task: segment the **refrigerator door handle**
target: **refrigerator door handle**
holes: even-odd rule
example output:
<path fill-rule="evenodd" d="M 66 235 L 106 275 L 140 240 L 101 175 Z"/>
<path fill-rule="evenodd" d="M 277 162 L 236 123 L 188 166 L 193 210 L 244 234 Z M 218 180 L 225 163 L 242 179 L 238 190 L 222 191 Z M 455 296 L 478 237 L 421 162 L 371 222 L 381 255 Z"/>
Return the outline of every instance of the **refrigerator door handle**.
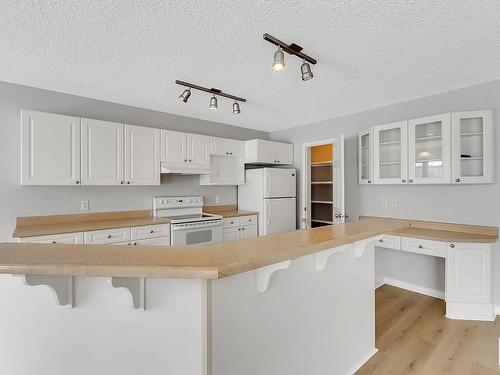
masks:
<path fill-rule="evenodd" d="M 271 181 L 271 177 L 270 172 L 266 170 L 265 172 L 266 176 L 266 185 L 264 191 L 267 192 L 266 196 L 270 196 Z"/>
<path fill-rule="evenodd" d="M 267 225 L 270 225 L 271 219 L 271 203 L 268 201 L 266 202 L 267 206 L 266 212 L 267 216 Z"/>

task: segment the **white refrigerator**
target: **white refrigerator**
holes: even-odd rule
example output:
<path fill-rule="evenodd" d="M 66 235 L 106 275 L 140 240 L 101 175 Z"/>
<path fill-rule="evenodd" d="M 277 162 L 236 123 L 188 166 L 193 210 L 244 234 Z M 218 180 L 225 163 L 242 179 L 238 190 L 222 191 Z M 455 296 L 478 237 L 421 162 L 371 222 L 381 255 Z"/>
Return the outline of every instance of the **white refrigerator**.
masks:
<path fill-rule="evenodd" d="M 258 211 L 258 229 L 259 237 L 270 234 L 296 230 L 296 169 L 269 168 L 247 169 L 245 175 L 245 185 L 238 186 L 238 208 L 242 210 Z"/>

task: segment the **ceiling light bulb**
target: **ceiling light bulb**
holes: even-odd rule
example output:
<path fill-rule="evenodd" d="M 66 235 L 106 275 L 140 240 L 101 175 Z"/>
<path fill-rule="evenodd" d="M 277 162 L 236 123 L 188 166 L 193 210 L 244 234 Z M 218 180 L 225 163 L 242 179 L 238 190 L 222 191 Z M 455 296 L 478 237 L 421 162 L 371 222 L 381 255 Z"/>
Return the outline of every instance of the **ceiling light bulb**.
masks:
<path fill-rule="evenodd" d="M 305 81 L 306 81 L 313 78 L 313 73 L 312 73 L 310 65 L 304 60 L 303 59 L 303 63 L 301 66 L 301 70 L 302 80 Z"/>
<path fill-rule="evenodd" d="M 184 102 L 187 103 L 188 100 L 191 95 L 191 92 L 189 87 L 188 89 L 184 90 L 182 94 L 178 97 Z"/>
<path fill-rule="evenodd" d="M 209 108 L 214 110 L 218 109 L 217 99 L 215 95 L 210 99 L 210 104 Z"/>
<path fill-rule="evenodd" d="M 240 108 L 239 103 L 235 101 L 233 104 L 233 114 L 239 114 L 241 112 Z"/>
<path fill-rule="evenodd" d="M 281 48 L 277 48 L 279 49 L 274 53 L 274 61 L 272 67 L 273 70 L 278 71 L 284 70 L 285 66 L 284 57 L 284 53 Z"/>

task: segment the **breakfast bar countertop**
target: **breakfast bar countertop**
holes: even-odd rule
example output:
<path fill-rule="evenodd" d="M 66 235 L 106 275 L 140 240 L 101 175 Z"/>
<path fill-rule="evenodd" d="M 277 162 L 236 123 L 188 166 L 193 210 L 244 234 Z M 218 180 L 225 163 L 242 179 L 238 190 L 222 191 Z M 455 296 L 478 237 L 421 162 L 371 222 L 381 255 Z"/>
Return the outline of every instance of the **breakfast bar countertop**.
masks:
<path fill-rule="evenodd" d="M 81 276 L 107 276 L 214 279 L 229 276 L 347 244 L 385 234 L 393 234 L 405 236 L 417 231 L 422 238 L 445 241 L 468 242 L 496 242 L 499 228 L 384 218 L 368 217 L 361 220 L 337 225 L 311 229 L 304 229 L 245 240 L 233 241 L 205 246 L 179 247 L 136 246 L 82 245 L 7 243 L 0 244 L 0 273 L 9 274 L 66 275 Z"/>

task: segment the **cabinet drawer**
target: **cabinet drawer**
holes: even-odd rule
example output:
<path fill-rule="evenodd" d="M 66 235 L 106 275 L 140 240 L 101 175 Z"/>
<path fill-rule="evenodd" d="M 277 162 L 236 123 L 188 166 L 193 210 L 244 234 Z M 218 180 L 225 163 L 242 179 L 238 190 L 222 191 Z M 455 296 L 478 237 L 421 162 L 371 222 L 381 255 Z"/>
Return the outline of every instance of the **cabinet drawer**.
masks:
<path fill-rule="evenodd" d="M 134 246 L 140 245 L 151 246 L 170 246 L 170 236 L 165 236 L 163 237 L 151 238 L 134 241 L 133 240 L 131 244 Z"/>
<path fill-rule="evenodd" d="M 402 237 L 401 249 L 405 251 L 446 258 L 445 242 L 420 239 L 416 238 Z"/>
<path fill-rule="evenodd" d="M 389 235 L 385 235 L 377 244 L 377 246 L 391 249 L 400 250 L 401 248 L 401 237 L 397 236 Z"/>
<path fill-rule="evenodd" d="M 131 227 L 131 241 L 137 240 L 153 238 L 160 237 L 170 236 L 170 224 L 160 224 L 158 225 L 154 225 L 135 227 Z"/>
<path fill-rule="evenodd" d="M 257 217 L 256 215 L 253 215 L 249 216 L 244 216 L 240 217 L 240 225 L 243 226 L 252 225 L 256 225 L 257 223 Z"/>
<path fill-rule="evenodd" d="M 19 242 L 24 243 L 42 243 L 65 244 L 83 244 L 83 233 L 68 233 L 64 234 L 51 235 L 28 237 L 19 239 Z"/>
<path fill-rule="evenodd" d="M 112 229 L 87 232 L 84 233 L 84 244 L 109 244 L 119 242 L 125 242 L 130 241 L 131 232 L 130 228 L 119 228 L 115 229 Z"/>
<path fill-rule="evenodd" d="M 231 228 L 240 226 L 240 218 L 238 217 L 234 217 L 230 218 L 224 218 L 223 220 L 224 228 Z"/>

